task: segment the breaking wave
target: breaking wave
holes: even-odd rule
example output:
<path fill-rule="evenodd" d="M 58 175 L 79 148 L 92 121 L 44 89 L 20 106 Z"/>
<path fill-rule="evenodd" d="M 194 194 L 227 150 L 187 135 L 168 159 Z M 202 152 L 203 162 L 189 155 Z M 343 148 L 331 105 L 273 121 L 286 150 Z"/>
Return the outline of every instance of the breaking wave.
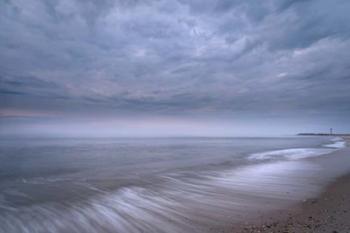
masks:
<path fill-rule="evenodd" d="M 176 173 L 161 177 L 166 181 L 159 185 L 153 185 L 149 187 L 130 186 L 121 188 L 115 192 L 99 195 L 87 200 L 79 202 L 65 203 L 47 203 L 11 209 L 2 210 L 0 216 L 0 232 L 29 232 L 33 233 L 46 232 L 54 233 L 65 232 L 102 232 L 139 233 L 144 232 L 165 233 L 188 232 L 205 232 L 209 229 L 245 219 L 260 210 L 277 208 L 293 200 L 298 200 L 318 191 L 318 186 L 305 183 L 311 177 L 316 177 L 319 171 L 318 167 L 310 163 L 291 161 L 267 164 L 251 165 L 225 171 L 205 173 L 192 177 L 187 174 Z"/>
<path fill-rule="evenodd" d="M 346 146 L 346 142 L 341 138 L 336 138 L 332 139 L 333 143 L 324 145 L 322 146 L 327 148 L 298 148 L 286 149 L 269 151 L 256 153 L 251 154 L 248 158 L 250 159 L 261 160 L 271 160 L 275 159 L 279 160 L 282 159 L 293 160 L 297 160 L 311 157 L 315 157 L 328 154 L 338 149 L 344 148 Z"/>

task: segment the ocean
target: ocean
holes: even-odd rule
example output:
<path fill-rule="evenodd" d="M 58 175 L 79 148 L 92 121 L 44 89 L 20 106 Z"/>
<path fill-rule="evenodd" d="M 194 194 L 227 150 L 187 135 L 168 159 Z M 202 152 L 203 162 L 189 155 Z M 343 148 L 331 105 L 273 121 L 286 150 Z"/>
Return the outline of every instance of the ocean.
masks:
<path fill-rule="evenodd" d="M 350 169 L 350 164 L 336 169 L 329 163 L 345 164 L 346 157 L 331 157 L 332 153 L 345 147 L 345 142 L 339 137 L 276 137 L 252 138 L 98 138 L 20 139 L 0 139 L 0 232 L 8 233 L 17 232 L 70 232 L 105 232 L 134 233 L 145 232 L 164 233 L 187 232 L 204 232 L 253 217 L 258 211 L 274 211 L 317 194 L 331 180 Z"/>

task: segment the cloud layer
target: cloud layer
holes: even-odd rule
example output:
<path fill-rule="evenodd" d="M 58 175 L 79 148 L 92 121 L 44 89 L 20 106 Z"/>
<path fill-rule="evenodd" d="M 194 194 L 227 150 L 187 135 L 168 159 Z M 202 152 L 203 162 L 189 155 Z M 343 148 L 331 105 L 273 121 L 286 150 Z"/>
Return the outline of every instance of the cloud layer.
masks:
<path fill-rule="evenodd" d="M 88 115 L 96 117 L 159 116 L 183 117 L 205 115 L 215 118 L 230 117 L 244 118 L 253 116 L 283 119 L 290 117 L 323 117 L 336 120 L 344 125 L 350 116 L 350 3 L 346 0 L 272 0 L 262 1 L 224 0 L 143 0 L 63 0 L 59 1 L 43 0 L 2 0 L 0 8 L 0 104 L 2 118 L 20 117 L 77 116 Z"/>

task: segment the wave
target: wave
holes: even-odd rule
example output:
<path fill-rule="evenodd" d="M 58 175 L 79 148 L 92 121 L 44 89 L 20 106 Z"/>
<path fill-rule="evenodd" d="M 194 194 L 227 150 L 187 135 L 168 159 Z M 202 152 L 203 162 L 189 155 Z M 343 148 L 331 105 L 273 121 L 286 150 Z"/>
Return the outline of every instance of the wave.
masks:
<path fill-rule="evenodd" d="M 316 157 L 322 155 L 328 154 L 334 151 L 333 149 L 317 148 L 296 148 L 292 149 L 287 149 L 270 151 L 258 153 L 255 153 L 249 156 L 249 159 L 262 160 L 282 159 L 293 160 L 297 160 L 312 157 Z"/>
<path fill-rule="evenodd" d="M 335 148 L 340 149 L 346 147 L 346 141 L 345 141 L 341 138 L 339 137 L 335 137 L 337 138 L 334 138 L 330 141 L 333 141 L 333 143 L 324 145 L 324 147 Z"/>
<path fill-rule="evenodd" d="M 346 147 L 346 143 L 343 139 L 339 137 L 336 137 L 331 140 L 334 143 L 328 144 L 322 146 L 328 148 L 297 148 L 287 149 L 268 151 L 251 154 L 248 158 L 252 160 L 269 160 L 278 159 L 297 160 L 311 157 L 315 157 L 328 154 L 335 151 L 336 149 L 340 149 Z"/>
<path fill-rule="evenodd" d="M 314 181 L 312 185 L 307 182 L 311 177 L 318 179 L 319 167 L 303 161 L 285 161 L 275 163 L 259 164 L 239 167 L 231 170 L 206 172 L 192 176 L 188 174 L 174 173 L 162 177 L 166 182 L 143 187 L 137 186 L 124 187 L 114 192 L 99 195 L 87 200 L 70 204 L 48 203 L 4 211 L 0 216 L 0 232 L 49 232 L 53 233 L 66 232 L 109 232 L 132 233 L 150 232 L 159 233 L 194 232 L 207 232 L 206 229 L 217 227 L 246 219 L 246 216 L 256 213 L 260 210 L 277 208 L 291 201 L 303 199 L 311 193 L 318 192 L 318 186 Z"/>

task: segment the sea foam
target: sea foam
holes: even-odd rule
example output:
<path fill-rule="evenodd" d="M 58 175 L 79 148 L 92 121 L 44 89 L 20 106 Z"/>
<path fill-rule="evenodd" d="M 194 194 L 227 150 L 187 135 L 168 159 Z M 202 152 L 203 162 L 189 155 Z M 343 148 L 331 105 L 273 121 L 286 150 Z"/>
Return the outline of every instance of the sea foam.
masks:
<path fill-rule="evenodd" d="M 324 146 L 324 147 L 335 148 L 340 149 L 346 147 L 346 143 L 343 139 L 339 137 L 336 137 L 332 139 L 333 143 L 325 145 Z"/>
<path fill-rule="evenodd" d="M 328 154 L 334 151 L 333 149 L 317 148 L 295 148 L 291 149 L 288 149 L 269 151 L 259 153 L 255 153 L 249 156 L 249 159 L 264 160 L 280 159 L 295 160 L 319 156 L 323 155 Z"/>
<path fill-rule="evenodd" d="M 284 159 L 291 160 L 297 160 L 311 157 L 315 157 L 331 153 L 337 149 L 340 149 L 346 147 L 346 143 L 343 139 L 339 137 L 336 137 L 331 140 L 333 142 L 330 144 L 323 145 L 323 148 L 296 148 L 277 150 L 261 152 L 252 154 L 248 157 L 249 159 L 262 160 Z"/>

